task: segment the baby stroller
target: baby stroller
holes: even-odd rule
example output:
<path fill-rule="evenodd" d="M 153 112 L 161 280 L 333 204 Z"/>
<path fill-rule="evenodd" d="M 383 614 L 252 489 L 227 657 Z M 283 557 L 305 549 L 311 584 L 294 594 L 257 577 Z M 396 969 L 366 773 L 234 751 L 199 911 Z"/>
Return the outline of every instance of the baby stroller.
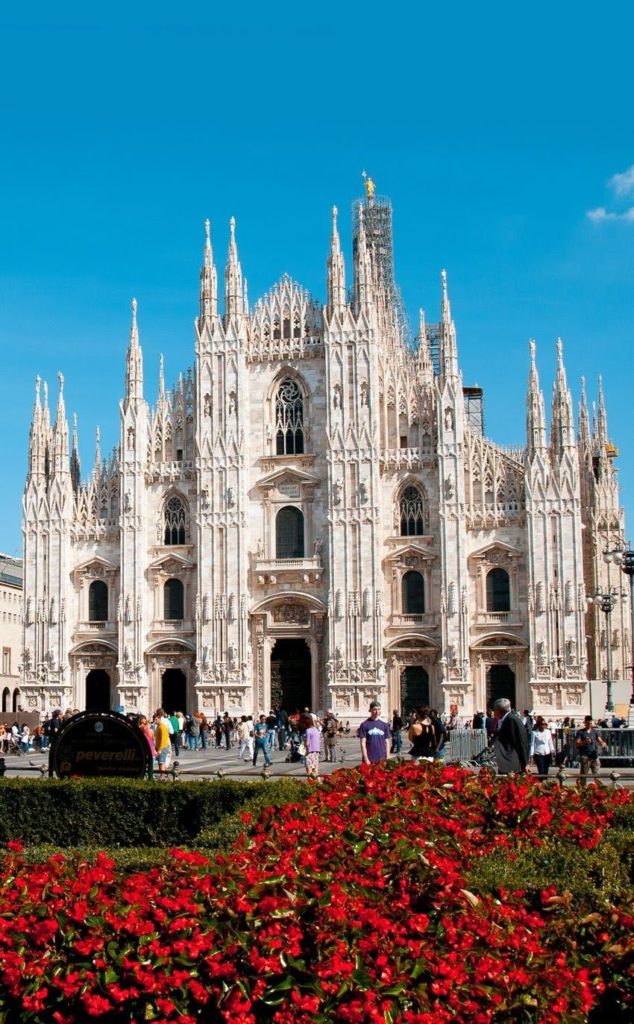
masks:
<path fill-rule="evenodd" d="M 301 761 L 301 755 L 299 751 L 301 740 L 299 733 L 293 732 L 290 737 L 289 744 L 289 751 L 284 761 L 291 763 L 296 763 Z"/>

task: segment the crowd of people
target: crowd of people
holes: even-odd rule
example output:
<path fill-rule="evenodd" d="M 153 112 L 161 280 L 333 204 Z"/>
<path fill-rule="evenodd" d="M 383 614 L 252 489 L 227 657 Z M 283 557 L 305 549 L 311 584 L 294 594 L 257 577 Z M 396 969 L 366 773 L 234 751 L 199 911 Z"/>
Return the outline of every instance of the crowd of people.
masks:
<path fill-rule="evenodd" d="M 470 721 L 462 720 L 455 713 L 440 715 L 434 708 L 419 707 L 404 718 L 394 709 L 390 724 L 381 718 L 381 706 L 376 700 L 370 704 L 368 717 L 357 729 L 362 764 L 373 764 L 404 752 L 420 763 L 442 759 L 452 730 L 468 728 L 485 731 L 499 773 L 525 772 L 533 765 L 538 775 L 547 777 L 552 766 L 579 764 L 582 785 L 589 774 L 598 775 L 599 755 L 607 746 L 598 729 L 619 728 L 627 724 L 615 715 L 594 724 L 590 715 L 578 723 L 569 716 L 555 721 L 533 716 L 526 708 L 520 716 L 506 699 L 497 700 L 488 712 L 477 712 Z M 321 756 L 328 764 L 338 761 L 338 741 L 352 733 L 350 721 L 341 722 L 331 709 L 320 717 L 308 708 L 290 713 L 278 707 L 267 714 L 232 716 L 226 711 L 210 719 L 203 713 L 167 712 L 160 707 L 151 718 L 132 715 L 145 737 L 160 777 L 166 775 L 173 757 L 210 748 L 235 751 L 236 759 L 256 767 L 261 757 L 265 766 L 272 765 L 272 751 L 284 752 L 286 762 L 302 762 L 309 777 L 318 778 Z M 0 754 L 44 753 L 67 719 L 79 713 L 77 709 L 57 710 L 31 728 L 26 722 L 0 725 Z M 404 735 L 410 746 L 404 751 Z"/>

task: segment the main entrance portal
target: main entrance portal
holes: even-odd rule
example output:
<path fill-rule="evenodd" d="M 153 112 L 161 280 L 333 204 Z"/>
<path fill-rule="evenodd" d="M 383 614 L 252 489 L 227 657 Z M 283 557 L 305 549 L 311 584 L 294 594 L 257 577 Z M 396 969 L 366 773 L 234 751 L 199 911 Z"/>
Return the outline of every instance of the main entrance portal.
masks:
<path fill-rule="evenodd" d="M 311 691 L 311 653 L 304 639 L 277 639 L 271 654 L 271 703 L 273 708 L 283 708 L 289 712 L 300 711 L 305 707 L 311 707 L 312 700 Z"/>
<path fill-rule="evenodd" d="M 162 675 L 161 696 L 162 708 L 168 713 L 172 713 L 180 711 L 184 713 L 187 711 L 187 687 L 185 674 L 180 669 L 166 669 Z"/>
<path fill-rule="evenodd" d="M 89 672 L 86 678 L 86 711 L 106 711 L 111 710 L 110 681 L 110 677 L 106 671 L 98 669 L 94 669 Z"/>
<path fill-rule="evenodd" d="M 487 709 L 491 708 L 494 702 L 498 699 L 507 698 L 515 709 L 516 705 L 516 698 L 515 675 L 509 666 L 504 664 L 490 666 L 487 673 Z"/>
<path fill-rule="evenodd" d="M 406 717 L 412 712 L 423 706 L 428 706 L 430 697 L 429 688 L 429 675 L 423 666 L 407 666 L 401 673 L 401 693 L 400 712 L 401 716 Z"/>

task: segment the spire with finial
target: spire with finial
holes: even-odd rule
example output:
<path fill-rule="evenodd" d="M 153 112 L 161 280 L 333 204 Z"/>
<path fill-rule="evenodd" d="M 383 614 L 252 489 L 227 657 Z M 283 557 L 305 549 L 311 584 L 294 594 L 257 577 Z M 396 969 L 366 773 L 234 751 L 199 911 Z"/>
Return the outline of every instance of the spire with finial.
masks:
<path fill-rule="evenodd" d="M 446 270 L 442 268 L 441 273 L 442 292 L 441 303 L 441 320 L 443 324 L 451 324 L 451 311 L 450 302 L 448 297 L 447 274 Z"/>
<path fill-rule="evenodd" d="M 244 301 L 241 266 L 239 261 L 235 236 L 235 217 L 230 218 L 230 237 L 227 262 L 225 272 L 225 324 L 232 318 L 242 316 L 244 309 Z"/>
<path fill-rule="evenodd" d="M 418 345 L 417 356 L 418 371 L 420 376 L 425 379 L 431 380 L 433 377 L 433 366 L 428 338 L 427 334 L 424 309 L 419 309 L 419 325 L 417 341 Z"/>
<path fill-rule="evenodd" d="M 78 432 L 78 425 L 77 414 L 73 412 L 72 450 L 71 453 L 70 466 L 71 478 L 73 489 L 76 493 L 79 487 L 81 475 L 81 471 L 79 451 Z"/>
<path fill-rule="evenodd" d="M 48 384 L 46 380 L 42 382 L 43 395 L 42 424 L 45 431 L 50 430 L 50 414 L 48 396 Z"/>
<path fill-rule="evenodd" d="M 53 465 L 55 475 L 65 474 L 70 471 L 68 427 L 66 416 L 63 390 L 64 386 L 64 377 L 61 370 L 58 374 L 58 397 L 56 415 L 56 421 L 54 429 L 53 452 Z"/>
<path fill-rule="evenodd" d="M 607 415 L 603 388 L 602 375 L 598 376 L 598 401 L 596 419 L 596 429 L 595 440 L 602 454 L 606 453 L 609 440 L 607 422 Z"/>
<path fill-rule="evenodd" d="M 579 441 L 584 449 L 588 450 L 590 442 L 590 429 L 589 416 L 586 391 L 586 382 L 585 377 L 581 376 L 581 396 L 579 404 L 578 417 L 578 429 Z"/>
<path fill-rule="evenodd" d="M 530 367 L 527 400 L 527 450 L 529 458 L 534 457 L 536 453 L 546 451 L 546 429 L 544 399 L 541 391 L 536 363 L 536 347 L 534 339 L 529 339 Z"/>
<path fill-rule="evenodd" d="M 556 343 L 557 359 L 557 369 L 556 378 L 553 388 L 551 419 L 551 448 L 554 454 L 561 455 L 575 445 L 571 394 L 567 385 L 566 374 L 563 359 L 563 344 L 562 339 L 558 338 Z"/>
<path fill-rule="evenodd" d="M 159 401 L 164 402 L 165 390 L 164 367 L 164 358 L 161 352 L 159 359 Z"/>
<path fill-rule="evenodd" d="M 35 396 L 29 438 L 29 479 L 39 477 L 44 471 L 44 461 L 45 441 L 42 430 L 42 411 L 40 399 L 40 392 L 41 380 L 38 374 L 35 380 Z"/>
<path fill-rule="evenodd" d="M 200 325 L 217 317 L 218 307 L 217 273 L 213 258 L 211 239 L 211 230 L 210 219 L 205 219 L 205 240 L 203 262 L 200 274 Z"/>
<path fill-rule="evenodd" d="M 137 321 L 137 300 L 133 297 L 131 305 L 132 317 L 131 321 L 130 338 L 126 361 L 126 400 L 140 400 L 143 396 L 143 376 L 142 355 L 139 343 L 139 337 Z"/>
<path fill-rule="evenodd" d="M 345 267 L 343 254 L 341 248 L 337 222 L 338 211 L 336 206 L 332 207 L 332 226 L 330 248 L 327 263 L 327 296 L 328 316 L 344 314 L 346 306 Z"/>
<path fill-rule="evenodd" d="M 459 372 L 458 367 L 456 336 L 455 326 L 451 317 L 451 310 L 448 295 L 446 270 L 442 269 L 441 274 L 442 295 L 441 303 L 440 346 L 440 356 L 441 370 L 443 378 L 457 377 Z"/>
<path fill-rule="evenodd" d="M 95 479 L 100 476 L 102 464 L 102 458 L 100 442 L 100 427 L 97 425 L 95 435 L 95 446 L 94 473 Z"/>
<path fill-rule="evenodd" d="M 366 234 L 364 208 L 360 204 L 359 209 L 359 225 L 355 258 L 355 291 L 357 303 L 357 310 L 364 308 L 369 304 L 372 294 L 372 263 Z"/>
<path fill-rule="evenodd" d="M 244 313 L 247 317 L 249 314 L 248 286 L 247 279 L 244 277 L 243 298 L 243 303 Z"/>

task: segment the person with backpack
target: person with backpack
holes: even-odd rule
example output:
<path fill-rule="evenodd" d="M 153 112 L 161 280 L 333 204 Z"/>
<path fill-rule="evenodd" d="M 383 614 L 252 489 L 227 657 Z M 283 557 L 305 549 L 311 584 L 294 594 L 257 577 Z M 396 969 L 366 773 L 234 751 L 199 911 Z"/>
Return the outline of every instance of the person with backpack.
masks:
<path fill-rule="evenodd" d="M 322 726 L 322 732 L 324 744 L 325 761 L 329 763 L 336 763 L 336 745 L 339 729 L 339 725 L 335 716 L 331 710 L 328 710 L 324 719 Z"/>
<path fill-rule="evenodd" d="M 593 725 L 592 717 L 588 715 L 584 719 L 584 727 L 576 731 L 575 742 L 580 765 L 579 785 L 585 787 L 589 769 L 596 781 L 600 765 L 599 758 L 599 748 L 607 750 L 607 744 Z"/>

